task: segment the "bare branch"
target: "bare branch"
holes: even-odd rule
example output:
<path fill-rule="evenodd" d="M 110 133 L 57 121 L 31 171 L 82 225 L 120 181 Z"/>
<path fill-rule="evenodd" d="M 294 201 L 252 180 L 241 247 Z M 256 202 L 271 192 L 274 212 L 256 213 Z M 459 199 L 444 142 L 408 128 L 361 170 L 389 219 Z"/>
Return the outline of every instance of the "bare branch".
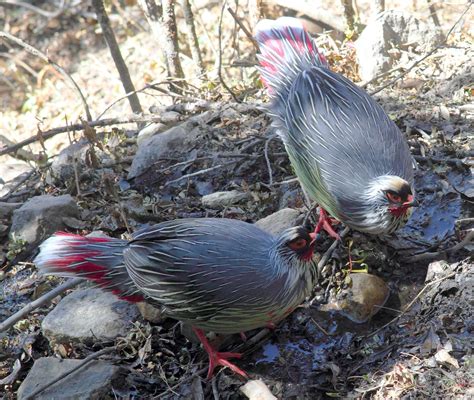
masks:
<path fill-rule="evenodd" d="M 25 146 L 33 143 L 41 139 L 46 140 L 58 134 L 76 130 L 80 130 L 85 128 L 86 124 L 80 123 L 68 125 L 41 132 L 41 136 L 37 135 L 24 140 L 14 145 L 0 149 L 0 156 L 6 154 L 17 151 L 19 149 Z M 93 121 L 88 122 L 87 125 L 91 127 L 99 127 L 122 124 L 133 123 L 142 123 L 153 122 L 155 123 L 162 122 L 161 116 L 157 115 L 134 115 Z"/>
<path fill-rule="evenodd" d="M 16 0 L 8 0 L 4 1 L 0 1 L 0 6 L 13 6 L 22 7 L 27 9 L 47 18 L 55 18 L 61 15 L 67 8 L 69 4 L 69 1 L 62 0 L 57 10 L 53 12 L 46 11 L 40 8 L 28 3 L 22 1 Z"/>
<path fill-rule="evenodd" d="M 188 32 L 187 31 L 188 40 L 190 47 L 191 53 L 193 60 L 197 67 L 200 75 L 205 75 L 205 69 L 203 63 L 197 35 L 195 30 L 194 17 L 191 6 L 189 0 L 181 0 L 181 5 L 185 19 L 186 24 Z"/>
<path fill-rule="evenodd" d="M 129 73 L 128 69 L 122 56 L 113 31 L 110 25 L 110 22 L 102 0 L 91 0 L 94 8 L 104 36 L 117 69 L 123 86 L 126 93 L 131 93 L 127 97 L 133 112 L 139 114 L 143 112 L 139 101 L 138 95 L 135 93 L 135 89 Z"/>

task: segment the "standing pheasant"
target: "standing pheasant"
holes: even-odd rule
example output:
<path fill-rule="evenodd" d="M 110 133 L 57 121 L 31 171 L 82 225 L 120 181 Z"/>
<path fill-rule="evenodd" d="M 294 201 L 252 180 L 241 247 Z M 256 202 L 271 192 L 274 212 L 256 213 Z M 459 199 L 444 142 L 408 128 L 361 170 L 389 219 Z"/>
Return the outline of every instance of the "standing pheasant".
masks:
<path fill-rule="evenodd" d="M 413 163 L 408 146 L 402 134 L 381 108 L 368 94 L 346 78 L 330 70 L 325 59 L 318 51 L 314 42 L 297 19 L 285 17 L 275 20 L 262 20 L 256 26 L 256 36 L 261 52 L 259 56 L 261 76 L 273 101 L 268 110 L 284 143 L 291 162 L 303 187 L 320 206 L 320 217 L 316 233 L 323 229 L 332 236 L 338 238 L 331 226 L 327 213 L 354 229 L 373 234 L 384 234 L 393 232 L 405 224 L 411 214 L 415 202 L 413 182 Z"/>
<path fill-rule="evenodd" d="M 209 378 L 217 365 L 226 366 L 242 376 L 247 374 L 226 359 L 242 357 L 239 353 L 222 353 L 213 348 L 206 338 L 204 330 L 227 334 L 237 333 L 265 326 L 271 326 L 287 316 L 310 294 L 315 282 L 315 268 L 312 260 L 314 236 L 302 227 L 289 228 L 277 238 L 251 224 L 235 220 L 204 218 L 200 219 L 184 219 L 164 222 L 137 232 L 131 241 L 109 238 L 86 237 L 64 233 L 57 233 L 42 244 L 40 253 L 34 261 L 42 273 L 60 276 L 76 276 L 86 278 L 121 298 L 132 302 L 147 301 L 164 305 L 166 314 L 171 317 L 191 324 L 209 356 Z"/>

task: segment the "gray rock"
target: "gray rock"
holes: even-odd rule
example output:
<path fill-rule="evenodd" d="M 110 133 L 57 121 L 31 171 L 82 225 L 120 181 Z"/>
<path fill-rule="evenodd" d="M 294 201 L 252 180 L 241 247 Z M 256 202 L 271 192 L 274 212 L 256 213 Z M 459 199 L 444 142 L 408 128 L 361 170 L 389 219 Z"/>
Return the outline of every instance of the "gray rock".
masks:
<path fill-rule="evenodd" d="M 70 195 L 55 196 L 47 195 L 32 197 L 19 208 L 13 212 L 12 223 L 10 231 L 10 240 L 23 240 L 30 244 L 26 247 L 31 249 L 48 236 L 57 231 L 65 228 L 64 217 L 79 217 L 80 210 L 73 199 Z"/>
<path fill-rule="evenodd" d="M 57 383 L 35 396 L 35 400 L 93 400 L 97 400 L 107 398 L 112 389 L 123 389 L 123 385 L 124 380 L 121 373 L 122 369 L 107 362 L 99 360 L 95 360 L 87 364 L 86 368 L 81 368 Z M 17 394 L 18 400 L 22 400 L 32 393 L 41 386 L 68 371 L 76 367 L 83 360 L 66 359 L 62 360 L 54 357 L 46 357 L 37 359 L 27 376 L 19 388 Z"/>
<path fill-rule="evenodd" d="M 112 294 L 96 288 L 92 288 L 74 292 L 62 299 L 58 304 L 44 319 L 42 323 L 42 331 L 51 343 L 58 343 L 79 342 L 89 344 L 112 340 L 119 336 L 125 336 L 132 323 L 140 315 L 135 305 L 119 299 Z"/>
<path fill-rule="evenodd" d="M 216 192 L 206 195 L 202 197 L 202 206 L 215 209 L 233 205 L 238 203 L 243 200 L 249 197 L 248 193 L 241 192 L 236 190 L 231 191 L 226 191 Z"/>
<path fill-rule="evenodd" d="M 390 10 L 379 14 L 369 22 L 355 43 L 361 78 L 364 80 L 370 80 L 379 74 L 387 71 L 392 68 L 395 60 L 395 56 L 391 50 L 396 49 L 412 47 L 418 51 L 423 52 L 439 43 L 442 39 L 442 35 L 436 27 L 427 24 L 417 19 L 408 13 L 400 11 Z"/>
<path fill-rule="evenodd" d="M 141 141 L 129 171 L 128 179 L 132 179 L 138 176 L 144 172 L 149 168 L 163 156 L 169 156 L 174 153 L 179 153 L 181 154 L 189 152 L 194 146 L 197 138 L 203 131 L 193 123 L 188 121 L 157 135 L 155 135 Z"/>
<path fill-rule="evenodd" d="M 77 170 L 79 177 L 87 167 L 86 160 L 89 156 L 90 150 L 90 142 L 86 140 L 81 140 L 81 141 L 74 143 L 63 149 L 53 161 L 51 168 L 51 177 L 55 185 L 63 186 L 67 183 L 75 179 L 74 164 L 75 162 Z M 109 161 L 112 159 L 106 153 L 95 147 L 95 153 L 100 162 Z"/>
<path fill-rule="evenodd" d="M 292 227 L 300 225 L 302 223 L 304 216 L 300 211 L 288 208 L 285 208 L 274 213 L 256 222 L 255 225 L 268 232 L 274 235 L 278 235 L 286 229 Z"/>

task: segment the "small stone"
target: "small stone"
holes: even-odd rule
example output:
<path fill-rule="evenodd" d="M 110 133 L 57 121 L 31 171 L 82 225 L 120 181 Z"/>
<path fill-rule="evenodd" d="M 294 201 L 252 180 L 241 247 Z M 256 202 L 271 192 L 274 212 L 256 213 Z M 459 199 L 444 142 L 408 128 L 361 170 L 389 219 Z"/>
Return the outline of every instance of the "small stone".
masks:
<path fill-rule="evenodd" d="M 12 224 L 10 231 L 10 241 L 20 240 L 25 241 L 29 244 L 28 249 L 33 248 L 46 238 L 56 231 L 64 229 L 66 225 L 63 219 L 65 217 L 79 217 L 79 209 L 72 197 L 69 195 L 56 196 L 46 195 L 32 197 L 13 213 Z"/>
<path fill-rule="evenodd" d="M 162 123 L 152 123 L 144 128 L 140 130 L 140 131 L 137 136 L 137 143 L 139 147 L 142 144 L 144 140 L 148 139 L 153 136 L 168 129 L 167 125 L 166 125 Z"/>
<path fill-rule="evenodd" d="M 154 323 L 159 323 L 163 320 L 162 313 L 162 309 L 158 307 L 156 307 L 146 302 L 140 302 L 136 304 L 139 311 L 143 318 L 148 321 Z"/>
<path fill-rule="evenodd" d="M 57 305 L 44 319 L 42 323 L 42 330 L 44 334 L 52 344 L 75 342 L 90 345 L 96 342 L 112 340 L 119 336 L 125 336 L 132 324 L 139 314 L 137 307 L 133 304 L 119 299 L 112 294 L 96 288 L 77 290 L 62 299 Z"/>
<path fill-rule="evenodd" d="M 122 369 L 105 361 L 99 360 L 89 362 L 85 368 L 80 368 L 60 381 L 52 385 L 39 394 L 35 396 L 35 400 L 66 399 L 102 399 L 107 398 L 112 389 L 122 390 L 124 380 L 121 376 Z M 54 357 L 44 357 L 36 360 L 30 371 L 18 390 L 18 400 L 21 400 L 27 397 L 44 384 L 53 380 L 65 372 L 78 366 L 83 360 L 67 359 L 62 360 Z"/>
<path fill-rule="evenodd" d="M 236 204 L 245 199 L 249 198 L 249 194 L 235 190 L 232 191 L 228 191 L 216 192 L 206 195 L 202 197 L 202 205 L 205 207 L 215 209 L 226 207 Z"/>
<path fill-rule="evenodd" d="M 388 286 L 380 277 L 365 273 L 352 273 L 350 276 L 350 286 L 338 293 L 336 302 L 323 305 L 320 308 L 321 311 L 337 311 L 355 323 L 364 323 L 379 311 L 387 301 L 390 291 Z"/>
<path fill-rule="evenodd" d="M 284 230 L 301 224 L 303 220 L 303 215 L 300 211 L 288 208 L 285 208 L 274 213 L 256 222 L 255 225 L 273 235 L 278 235 L 284 231 Z"/>
<path fill-rule="evenodd" d="M 425 282 L 433 281 L 434 280 L 439 278 L 444 275 L 449 268 L 449 264 L 445 261 L 443 260 L 439 260 L 441 261 L 435 261 L 430 263 L 428 266 Z"/>

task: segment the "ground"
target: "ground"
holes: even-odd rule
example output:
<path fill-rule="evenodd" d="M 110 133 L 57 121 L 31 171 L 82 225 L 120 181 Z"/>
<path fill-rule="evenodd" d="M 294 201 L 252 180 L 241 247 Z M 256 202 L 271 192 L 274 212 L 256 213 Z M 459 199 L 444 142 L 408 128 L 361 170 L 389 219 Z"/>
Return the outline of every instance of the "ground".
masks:
<path fill-rule="evenodd" d="M 447 252 L 472 230 L 472 159 L 473 107 L 472 38 L 466 28 L 454 32 L 446 45 L 404 75 L 403 79 L 374 96 L 405 134 L 418 165 L 415 184 L 422 203 L 404 228 L 391 237 L 376 238 L 351 231 L 328 260 L 314 294 L 313 306 L 296 309 L 275 331 L 263 336 L 250 334 L 246 344 L 239 337 L 226 339 L 224 347 L 243 348 L 246 357 L 237 363 L 255 379 L 262 379 L 276 397 L 284 399 L 353 398 L 467 398 L 473 397 L 472 348 L 474 323 L 472 261 L 468 258 L 472 243 Z M 305 200 L 282 145 L 260 107 L 267 99 L 254 67 L 242 68 L 231 65 L 238 60 L 254 61 L 255 51 L 243 35 L 237 37 L 230 16 L 225 19 L 223 63 L 227 83 L 243 102 L 237 104 L 220 84 L 215 69 L 217 18 L 221 8 L 211 4 L 197 12 L 198 31 L 209 70 L 208 79 L 197 79 L 190 57 L 182 56 L 185 69 L 193 88 L 186 97 L 174 99 L 164 84 L 165 94 L 148 89 L 140 98 L 143 108 L 162 116 L 164 107 L 177 113 L 179 121 L 195 117 L 201 134 L 184 152 L 179 145 L 134 179 L 127 178 L 137 147 L 135 123 L 97 128 L 98 139 L 87 144 L 81 174 L 55 177 L 44 157 L 42 150 L 53 163 L 60 150 L 83 136 L 81 131 L 59 134 L 41 146 L 39 141 L 28 147 L 27 162 L 17 160 L 21 154 L 2 156 L 3 166 L 35 168 L 22 183 L 3 192 L 3 201 L 22 202 L 39 194 L 71 194 L 83 211 L 68 230 L 85 234 L 99 229 L 117 238 L 150 223 L 176 218 L 209 216 L 235 218 L 253 222 L 285 207 L 305 210 Z M 210 383 L 194 375 L 207 364 L 203 352 L 180 333 L 175 320 L 153 323 L 139 319 L 127 336 L 117 340 L 116 364 L 130 368 L 125 385 L 109 395 L 127 398 L 200 398 L 246 398 L 238 391 L 244 382 L 224 369 Z M 67 10 L 60 18 L 46 19 L 26 10 L 2 10 L 8 32 L 43 50 L 73 75 L 84 92 L 95 117 L 122 94 L 120 82 L 96 24 L 85 4 Z M 78 121 L 85 113 L 76 96 L 50 66 L 20 51 L 7 53 L 10 57 L 0 65 L 4 72 L 0 134 L 15 143 L 47 129 Z M 6 398 L 12 398 L 37 357 L 83 358 L 106 344 L 53 347 L 45 339 L 39 325 L 58 301 L 51 304 L 43 306 L 0 335 L 0 375 Z M 31 261 L 36 250 L 23 251 L 25 245 L 6 235 L 11 220 L 3 218 L 0 316 L 5 319 L 61 281 L 40 277 Z M 121 14 L 113 1 L 113 25 L 136 87 L 165 79 L 165 68 L 138 8 L 132 4 Z M 369 321 L 359 325 L 336 313 L 321 310 L 320 306 L 331 302 L 346 285 L 349 252 L 358 267 L 382 278 L 390 286 L 390 296 L 383 309 Z M 328 38 L 319 39 L 333 67 L 358 82 L 353 45 Z M 202 197 L 213 192 L 237 190 L 248 195 L 241 203 L 217 209 L 203 207 Z M 440 8 L 445 34 L 466 6 Z M 108 109 L 105 118 L 132 114 L 125 100 Z M 366 86 L 371 94 L 401 72 L 397 71 Z M 422 55 L 406 51 L 401 59 L 408 65 Z M 326 252 L 332 240 L 318 242 L 317 258 Z M 359 2 L 361 16 L 368 8 L 366 2 Z M 190 97 L 194 106 L 180 107 Z M 268 11 L 280 15 L 286 11 L 276 8 Z M 6 168 L 1 177 L 6 182 Z"/>

